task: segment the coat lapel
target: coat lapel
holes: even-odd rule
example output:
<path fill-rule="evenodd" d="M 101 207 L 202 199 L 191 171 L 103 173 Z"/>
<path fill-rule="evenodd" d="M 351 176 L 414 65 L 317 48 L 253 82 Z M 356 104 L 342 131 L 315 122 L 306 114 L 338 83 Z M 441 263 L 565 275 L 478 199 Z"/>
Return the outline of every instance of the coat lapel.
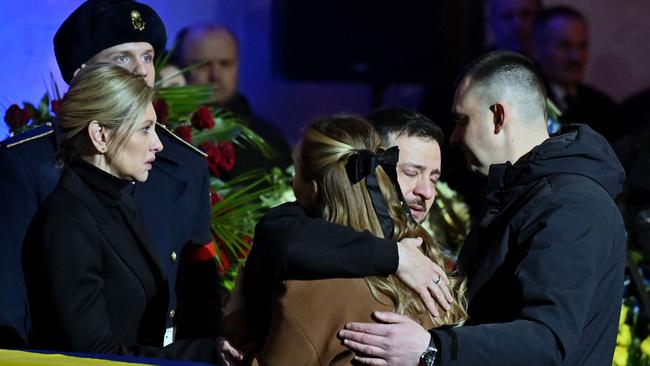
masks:
<path fill-rule="evenodd" d="M 124 207 L 119 207 L 123 215 L 128 218 L 127 222 L 133 232 L 138 239 L 143 249 L 154 265 L 158 273 L 157 280 L 165 281 L 163 269 L 160 263 L 157 253 L 152 246 L 152 242 L 144 225 L 138 209 L 132 198 L 127 193 L 123 192 L 122 193 L 121 201 L 124 203 Z"/>
<path fill-rule="evenodd" d="M 129 228 L 113 218 L 99 201 L 91 190 L 74 172 L 66 168 L 61 179 L 61 186 L 85 205 L 97 221 L 97 225 L 98 229 L 117 254 L 135 275 L 141 283 L 144 290 L 148 297 L 155 295 L 156 291 L 156 286 L 147 285 L 146 277 L 150 277 L 151 270 L 157 274 L 156 279 L 162 278 L 160 267 L 157 262 L 156 257 L 152 255 L 146 243 L 147 238 L 140 234 L 140 230 L 133 229 L 136 237 L 152 258 L 153 267 L 148 263 L 141 249 L 133 240 L 133 235 L 130 234 Z M 128 223 L 133 220 L 127 220 Z"/>

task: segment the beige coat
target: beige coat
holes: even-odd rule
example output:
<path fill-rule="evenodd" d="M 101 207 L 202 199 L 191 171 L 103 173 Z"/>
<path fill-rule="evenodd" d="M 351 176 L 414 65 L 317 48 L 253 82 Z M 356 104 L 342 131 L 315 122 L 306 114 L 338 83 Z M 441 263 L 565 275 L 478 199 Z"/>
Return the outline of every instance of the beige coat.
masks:
<path fill-rule="evenodd" d="M 373 322 L 370 314 L 374 311 L 393 311 L 394 307 L 389 299 L 382 295 L 381 302 L 374 298 L 365 279 L 331 279 L 314 281 L 284 281 L 284 291 L 278 291 L 274 304 L 270 329 L 264 345 L 256 356 L 256 360 L 261 366 L 308 365 L 349 365 L 355 355 L 342 344 L 336 335 L 349 322 Z M 226 318 L 226 336 L 241 340 L 241 323 L 237 324 L 237 314 L 232 314 Z M 428 316 L 424 318 L 423 325 L 427 329 L 433 326 Z"/>

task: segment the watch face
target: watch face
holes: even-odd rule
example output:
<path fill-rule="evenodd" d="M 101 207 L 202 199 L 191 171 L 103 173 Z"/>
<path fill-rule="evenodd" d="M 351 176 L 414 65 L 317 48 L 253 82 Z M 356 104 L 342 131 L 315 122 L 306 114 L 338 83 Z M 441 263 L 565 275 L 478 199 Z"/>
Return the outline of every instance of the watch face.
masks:
<path fill-rule="evenodd" d="M 420 365 L 425 366 L 433 366 L 435 363 L 436 357 L 438 352 L 437 349 L 431 347 L 421 355 L 420 361 Z"/>

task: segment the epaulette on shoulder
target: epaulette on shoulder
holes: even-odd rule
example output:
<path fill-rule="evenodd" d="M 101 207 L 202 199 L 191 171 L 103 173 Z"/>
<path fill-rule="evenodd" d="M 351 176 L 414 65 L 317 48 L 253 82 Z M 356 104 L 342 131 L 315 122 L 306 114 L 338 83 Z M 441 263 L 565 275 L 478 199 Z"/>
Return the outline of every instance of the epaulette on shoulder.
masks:
<path fill-rule="evenodd" d="M 39 139 L 50 135 L 54 133 L 54 129 L 51 122 L 46 122 L 46 123 L 14 136 L 8 138 L 1 142 L 0 143 L 1 146 L 8 149 L 22 144 L 31 141 Z"/>
<path fill-rule="evenodd" d="M 201 155 L 202 157 L 207 158 L 208 155 L 185 140 L 178 136 L 170 130 L 163 124 L 156 122 L 157 126 L 160 127 L 159 131 L 162 131 L 170 136 L 179 142 L 193 151 Z"/>

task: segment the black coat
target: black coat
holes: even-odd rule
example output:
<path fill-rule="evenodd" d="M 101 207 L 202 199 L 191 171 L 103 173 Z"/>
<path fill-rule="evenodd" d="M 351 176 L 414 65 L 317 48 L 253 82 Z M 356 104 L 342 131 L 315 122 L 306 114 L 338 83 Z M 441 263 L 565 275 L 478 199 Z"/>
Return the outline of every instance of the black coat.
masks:
<path fill-rule="evenodd" d="M 153 247 L 172 295 L 169 300 L 167 327 L 176 326 L 176 339 L 220 335 L 221 317 L 218 270 L 213 260 L 200 263 L 189 263 L 182 254 L 189 248 L 209 242 L 211 238 L 209 223 L 210 217 L 207 162 L 202 156 L 163 128 L 157 128 L 158 133 L 164 148 L 157 156 L 147 182 L 128 186 L 124 190 L 132 195 L 142 214 L 143 220 L 153 242 Z M 21 261 L 21 247 L 26 231 L 40 204 L 52 191 L 59 181 L 61 170 L 55 167 L 56 133 L 51 126 L 42 126 L 2 142 L 0 148 L 0 205 L 3 215 L 0 225 L 0 341 L 1 348 L 25 347 L 26 336 L 29 331 L 29 317 Z"/>
<path fill-rule="evenodd" d="M 490 166 L 487 212 L 479 224 L 473 227 L 459 257 L 459 266 L 468 277 L 469 320 L 464 326 L 445 331 L 434 331 L 441 341 L 442 365 L 611 365 L 617 332 L 623 286 L 626 235 L 622 218 L 613 200 L 622 190 L 624 172 L 612 149 L 604 138 L 585 125 L 571 126 L 566 133 L 550 138 L 533 150 L 527 159 L 514 165 L 502 164 Z"/>
<path fill-rule="evenodd" d="M 86 163 L 77 165 L 75 169 L 65 168 L 59 184 L 42 204 L 28 231 L 24 245 L 23 263 L 33 326 L 29 344 L 35 348 L 87 353 L 103 353 L 216 362 L 216 340 L 211 338 L 179 341 L 162 348 L 169 297 L 169 288 L 137 207 L 131 197 L 114 185 L 117 179 Z M 100 198 L 99 187 L 108 187 L 113 196 L 110 200 Z M 93 177 L 102 184 L 88 184 L 89 180 L 80 178 L 81 172 L 86 177 Z"/>

